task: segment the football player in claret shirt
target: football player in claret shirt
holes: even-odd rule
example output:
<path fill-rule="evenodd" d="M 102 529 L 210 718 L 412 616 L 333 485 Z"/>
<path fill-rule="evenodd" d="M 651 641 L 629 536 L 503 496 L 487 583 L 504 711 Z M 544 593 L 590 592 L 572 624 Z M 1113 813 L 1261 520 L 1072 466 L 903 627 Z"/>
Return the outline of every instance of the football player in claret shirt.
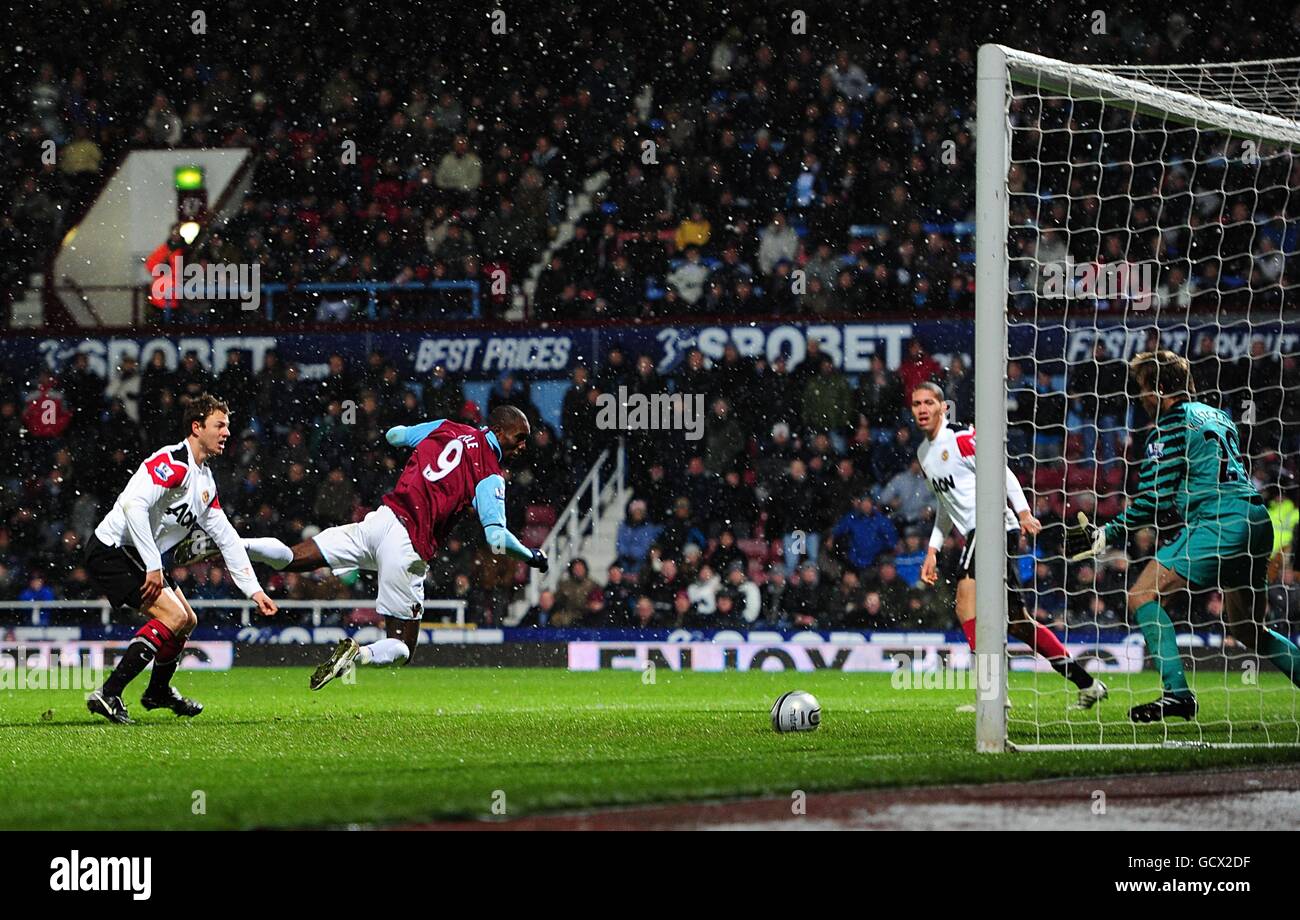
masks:
<path fill-rule="evenodd" d="M 1073 562 L 1101 555 L 1110 545 L 1123 546 L 1129 530 L 1154 525 L 1159 512 L 1174 509 L 1184 525 L 1175 538 L 1162 544 L 1128 592 L 1128 608 L 1157 664 L 1164 690 L 1160 698 L 1131 708 L 1130 720 L 1140 723 L 1159 722 L 1172 715 L 1191 721 L 1199 707 L 1185 675 L 1173 624 L 1161 600 L 1187 588 L 1223 591 L 1225 624 L 1234 639 L 1272 662 L 1284 674 L 1300 686 L 1300 651 L 1284 634 L 1265 626 L 1268 567 L 1274 543 L 1273 523 L 1264 501 L 1251 481 L 1240 453 L 1236 424 L 1226 412 L 1194 400 L 1195 384 L 1188 361 L 1169 350 L 1139 353 L 1129 362 L 1133 392 L 1155 423 L 1147 437 L 1136 490 L 1124 512 L 1099 528 L 1080 511 L 1077 526 L 1067 527 L 1066 553 Z"/>
<path fill-rule="evenodd" d="M 954 525 L 966 539 L 957 570 L 956 614 L 970 646 L 975 649 L 976 603 L 974 569 L 976 487 L 974 427 L 948 427 L 945 402 L 940 386 L 929 381 L 918 385 L 911 394 L 911 409 L 923 436 L 917 452 L 923 473 L 937 499 L 937 514 L 921 576 L 929 586 L 938 582 L 937 553 Z M 1032 514 L 1022 488 L 1014 473 L 1007 467 L 1005 520 L 1007 551 L 1008 634 L 1044 657 L 1056 671 L 1079 688 L 1078 700 L 1071 708 L 1089 709 L 1108 695 L 1107 687 L 1076 662 L 1053 633 L 1030 616 L 1021 597 L 1019 575 L 1015 559 L 1022 527 L 1028 535 L 1038 534 L 1042 526 Z"/>
<path fill-rule="evenodd" d="M 549 564 L 543 552 L 525 547 L 506 527 L 505 486 L 500 464 L 523 451 L 531 431 L 526 415 L 508 404 L 491 412 L 487 429 L 441 419 L 410 426 L 394 426 L 385 435 L 390 444 L 413 449 L 394 489 L 383 497 L 380 507 L 356 523 L 329 528 L 292 548 L 275 538 L 245 539 L 249 557 L 279 570 L 308 571 L 327 565 L 337 573 L 358 569 L 374 570 L 378 575 L 377 611 L 385 618 L 387 638 L 363 647 L 350 638 L 341 641 L 328 661 L 315 670 L 309 686 L 316 691 L 354 665 L 385 666 L 406 664 L 416 650 L 423 610 L 426 566 L 463 514 L 473 507 L 493 551 L 507 553 L 545 572 Z"/>
<path fill-rule="evenodd" d="M 168 709 L 183 717 L 201 713 L 203 705 L 184 697 L 170 685 L 186 640 L 197 623 L 197 616 L 180 589 L 164 573 L 162 557 L 198 529 L 203 531 L 224 558 L 230 577 L 264 615 L 274 615 L 278 608 L 259 585 L 242 542 L 221 508 L 209 459 L 222 453 L 230 432 L 228 408 L 225 403 L 205 393 L 191 401 L 186 411 L 187 439 L 153 452 L 136 471 L 105 518 L 98 525 L 85 551 L 85 566 L 93 584 L 116 606 L 136 608 L 147 617 L 103 686 L 88 697 L 88 710 L 120 724 L 131 721 L 120 696 L 129 682 L 152 662 L 154 670 L 141 701 L 145 709 Z"/>

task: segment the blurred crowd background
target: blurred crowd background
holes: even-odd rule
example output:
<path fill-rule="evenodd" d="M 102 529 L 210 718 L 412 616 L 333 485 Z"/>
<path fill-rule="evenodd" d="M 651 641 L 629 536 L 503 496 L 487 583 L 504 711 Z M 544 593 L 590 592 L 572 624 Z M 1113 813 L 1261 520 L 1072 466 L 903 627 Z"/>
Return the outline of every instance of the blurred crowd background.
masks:
<path fill-rule="evenodd" d="M 239 351 L 213 376 L 190 354 L 174 372 L 161 361 L 142 370 L 129 361 L 106 382 L 81 355 L 62 376 L 43 374 L 30 394 L 0 372 L 0 506 L 0 599 L 92 599 L 79 550 L 147 451 L 181 439 L 183 403 L 201 392 L 216 392 L 231 404 L 236 433 L 216 466 L 222 504 L 242 534 L 296 542 L 324 527 L 361 519 L 395 482 L 406 455 L 383 440 L 387 426 L 443 416 L 475 423 L 499 403 L 515 404 L 531 417 L 534 433 L 525 456 L 507 472 L 508 523 L 529 545 L 539 545 L 598 452 L 624 438 L 631 497 L 617 535 L 617 563 L 601 573 L 576 560 L 555 592 L 546 592 L 523 622 L 537 626 L 741 627 L 938 629 L 954 626 L 951 579 L 930 590 L 918 583 L 934 515 L 934 499 L 915 459 L 918 437 L 905 397 L 920 380 L 939 380 L 960 419 L 973 418 L 972 381 L 960 357 L 944 368 L 913 339 L 897 372 L 877 360 L 869 374 L 845 376 L 811 339 L 808 359 L 793 368 L 742 357 L 732 345 L 716 363 L 692 349 L 672 375 L 661 378 L 650 359 L 615 348 L 604 365 L 574 370 L 559 428 L 547 424 L 530 398 L 528 380 L 508 375 L 493 390 L 485 407 L 465 399 L 462 383 L 440 367 L 428 380 L 401 375 L 391 357 L 376 350 L 361 368 L 334 354 L 323 379 L 301 380 L 298 366 L 270 353 L 264 369 L 254 374 Z M 1124 398 L 1123 363 L 1100 358 L 1063 385 L 1045 377 L 1037 386 L 1018 361 L 1008 365 L 1011 461 L 1045 530 L 1032 542 L 1022 541 L 1020 563 L 1028 600 L 1042 621 L 1075 627 L 1123 625 L 1125 587 L 1156 547 L 1155 529 L 1134 532 L 1127 551 L 1100 566 L 1063 564 L 1063 518 L 1079 509 L 1105 519 L 1122 509 L 1149 421 Z M 528 570 L 488 552 L 472 514 L 430 564 L 427 596 L 466 600 L 470 622 L 500 625 Z M 1252 471 L 1278 521 L 1278 561 L 1287 556 L 1297 522 L 1294 468 L 1297 435 L 1296 388 L 1287 389 L 1286 409 L 1242 430 L 1257 459 Z M 622 388 L 628 393 L 705 394 L 704 436 L 692 442 L 681 432 L 613 431 L 598 426 L 597 398 Z M 299 600 L 370 598 L 375 588 L 364 578 L 346 584 L 322 571 L 309 575 L 266 573 L 276 595 Z M 190 596 L 205 600 L 236 597 L 220 565 L 198 565 L 171 572 Z M 1270 616 L 1281 621 L 1300 612 L 1300 589 L 1290 563 L 1277 567 Z M 1221 391 L 1217 385 L 1269 363 L 1262 357 L 1230 365 L 1217 361 L 1201 398 L 1227 405 L 1244 390 Z M 1212 629 L 1218 618 L 1217 596 L 1175 599 L 1182 616 Z M 949 574 L 961 544 L 949 535 L 939 562 Z"/>
<path fill-rule="evenodd" d="M 13 12 L 5 45 L 0 205 L 0 308 L 39 272 L 127 150 L 157 147 L 249 146 L 258 157 L 252 191 L 235 217 L 202 237 L 192 258 L 262 265 L 262 282 L 482 279 L 504 271 L 510 290 L 484 293 L 487 316 L 502 319 L 529 271 L 540 267 L 525 319 L 941 317 L 973 306 L 974 52 L 984 39 L 1071 60 L 1147 63 L 1264 58 L 1294 53 L 1300 13 L 1283 9 L 1254 22 L 1156 7 L 1123 10 L 1097 34 L 1090 4 L 926 10 L 905 2 L 818 4 L 799 34 L 787 10 L 660 4 L 613 24 L 564 3 L 510 12 L 503 35 L 480 9 L 419 11 L 402 28 L 364 4 L 286 7 L 266 16 L 244 1 L 208 13 L 204 35 L 192 33 L 189 11 L 167 13 L 111 1 L 74 9 L 45 3 Z M 297 539 L 372 509 L 405 460 L 382 440 L 387 425 L 440 416 L 474 420 L 507 401 L 534 417 L 534 440 L 508 487 L 511 527 L 536 544 L 598 452 L 620 435 L 595 425 L 595 396 L 613 391 L 705 393 L 708 417 L 702 442 L 628 435 L 632 488 L 614 567 L 593 573 L 580 560 L 525 618 L 535 626 L 779 626 L 795 628 L 950 628 L 953 587 L 917 588 L 934 505 L 914 460 L 917 438 L 905 401 L 916 381 L 940 380 L 962 420 L 974 418 L 970 368 L 958 357 L 941 366 L 914 340 L 902 365 L 849 376 L 814 348 L 797 368 L 743 357 L 732 348 L 717 362 L 693 350 L 666 380 L 647 356 L 616 351 L 605 364 L 575 371 L 559 427 L 545 424 L 531 402 L 527 374 L 504 378 L 481 406 L 442 367 L 427 378 L 404 374 L 405 356 L 377 352 L 361 367 L 334 356 L 320 379 L 273 354 L 256 374 L 237 351 L 225 367 L 124 363 L 102 378 L 83 357 L 58 373 L 22 380 L 0 368 L 0 599 L 91 598 L 78 550 L 147 450 L 179 439 L 184 401 L 207 390 L 232 403 L 238 435 L 217 465 L 223 504 L 243 534 Z M 1066 568 L 1059 558 L 1062 517 L 1077 507 L 1105 516 L 1119 509 L 1146 419 L 1129 416 L 1120 359 L 1101 345 L 1094 363 L 1038 367 L 1029 355 L 1008 365 L 1010 453 L 1046 530 L 1022 551 L 1021 567 L 1038 618 L 1078 627 L 1121 624 L 1126 583 L 1154 549 L 1154 531 L 1135 533 L 1126 560 Z M 1258 409 L 1247 434 L 1256 479 L 1281 519 L 1279 554 L 1292 541 L 1300 382 L 1296 359 L 1258 346 L 1250 358 L 1224 363 L 1209 340 L 1193 343 L 1200 389 L 1238 414 L 1248 397 Z M 499 625 L 524 572 L 485 551 L 472 520 L 431 564 L 428 596 L 466 599 L 472 622 Z M 1283 232 L 1250 234 L 1227 269 L 1279 292 L 1295 271 L 1290 197 L 1271 198 L 1245 215 L 1283 221 Z M 1222 290 L 1224 261 L 1181 261 L 1160 278 L 1162 303 L 1235 309 L 1197 296 Z M 275 328 L 312 327 L 356 318 L 360 302 L 287 297 Z M 277 597 L 366 598 L 373 586 L 313 574 L 270 577 Z M 1077 234 L 1068 214 L 1020 244 L 1040 256 L 1082 239 L 1094 254 L 1110 245 L 1104 236 Z M 451 316 L 449 301 L 398 297 L 382 301 L 381 320 L 419 322 Z M 228 598 L 232 588 L 218 565 L 173 572 L 192 598 Z M 596 176 L 602 187 L 564 245 L 551 251 L 571 198 Z M 1296 617 L 1300 588 L 1285 564 L 1269 597 L 1273 618 Z M 218 327 L 229 320 L 201 302 L 185 306 L 182 325 Z M 1169 178 L 1190 196 L 1225 180 L 1223 171 Z M 1218 599 L 1182 602 L 1181 618 L 1213 625 Z M 1189 215 L 1184 251 L 1207 245 Z M 794 294 L 793 271 L 805 272 L 806 290 Z M 53 422 L 32 407 L 56 402 Z M 244 313 L 240 328 L 266 321 Z"/>
<path fill-rule="evenodd" d="M 503 272 L 509 287 L 490 291 L 484 309 L 501 316 L 533 266 L 545 264 L 527 307 L 531 318 L 818 315 L 965 310 L 973 304 L 974 52 L 985 39 L 1073 61 L 1150 63 L 1267 58 L 1293 53 L 1300 28 L 1296 10 L 1245 23 L 1225 7 L 1185 13 L 1159 6 L 1115 11 L 1100 29 L 1089 4 L 1059 2 L 962 10 L 902 2 L 821 4 L 798 32 L 793 12 L 748 5 L 665 4 L 615 23 L 570 4 L 546 4 L 507 15 L 501 35 L 480 9 L 422 11 L 404 28 L 364 4 L 287 8 L 270 17 L 239 1 L 205 14 L 203 34 L 194 35 L 191 11 L 159 12 L 111 0 L 80 9 L 45 3 L 14 11 L 0 58 L 5 138 L 0 153 L 0 303 L 38 273 L 127 150 L 155 147 L 247 146 L 257 154 L 254 186 L 236 217 L 200 239 L 188 260 L 261 264 L 262 282 L 480 280 Z M 1159 281 L 1163 300 L 1185 306 L 1219 287 L 1220 274 L 1293 271 L 1294 246 L 1277 233 L 1246 240 L 1243 266 L 1171 258 Z M 1061 249 L 1067 229 L 1077 258 L 1142 258 L 1149 245 L 1141 227 L 1107 220 L 1104 207 L 1044 217 L 1045 237 L 1022 240 L 1029 252 Z M 1173 169 L 1154 179 L 1166 194 L 1188 199 L 1182 255 L 1213 242 L 1195 222 L 1191 201 L 1227 186 L 1217 150 L 1204 150 L 1200 169 Z M 288 297 L 276 324 L 349 319 L 365 305 L 359 299 Z M 455 295 L 384 298 L 383 318 L 418 321 L 455 313 Z M 572 193 L 599 174 L 607 180 L 565 246 L 549 251 Z M 1243 204 L 1251 209 L 1292 219 L 1299 204 L 1277 194 Z M 1115 190 L 1078 175 L 1066 195 L 1110 201 Z M 192 326 L 231 320 L 204 303 L 191 303 L 182 320 Z M 1031 191 L 1047 180 L 1020 169 L 1012 190 Z M 789 274 L 802 268 L 807 289 L 793 295 Z M 1133 188 L 1134 176 L 1110 172 L 1103 181 Z M 1055 144 L 1017 133 L 1017 143 Z"/>

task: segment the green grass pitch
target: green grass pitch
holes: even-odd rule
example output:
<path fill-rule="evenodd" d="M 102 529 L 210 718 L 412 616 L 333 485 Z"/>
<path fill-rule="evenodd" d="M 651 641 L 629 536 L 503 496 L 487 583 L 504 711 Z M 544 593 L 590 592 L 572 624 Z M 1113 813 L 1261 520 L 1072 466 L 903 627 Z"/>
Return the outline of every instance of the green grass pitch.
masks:
<path fill-rule="evenodd" d="M 888 675 L 820 673 L 672 673 L 661 670 L 649 686 L 638 672 L 573 673 L 549 669 L 447 669 L 363 670 L 353 686 L 337 682 L 318 693 L 308 692 L 306 668 L 244 668 L 225 673 L 183 673 L 176 683 L 208 708 L 190 721 L 138 707 L 141 680 L 127 693 L 137 725 L 111 726 L 86 712 L 80 691 L 0 691 L 0 828 L 232 828 L 337 826 L 491 816 L 495 792 L 503 792 L 508 816 L 592 806 L 902 785 L 1013 780 L 1297 761 L 1295 748 L 1130 750 L 978 755 L 973 752 L 973 715 L 953 711 L 973 697 L 970 691 L 892 689 Z M 1130 728 L 1122 722 L 1128 703 L 1155 695 L 1154 674 L 1124 678 L 1099 717 L 1086 713 L 1064 715 L 1068 696 L 1055 675 L 1013 674 L 1013 739 L 1030 740 L 1024 722 L 1041 706 L 1045 741 L 1097 741 L 1103 724 L 1107 741 L 1164 741 L 1161 727 Z M 1222 675 L 1202 675 L 1202 724 L 1174 724 L 1168 738 L 1227 740 L 1222 720 L 1233 706 L 1232 740 L 1296 740 L 1297 695 L 1278 674 L 1260 674 L 1260 692 L 1225 692 Z M 769 707 L 781 691 L 799 688 L 815 693 L 823 706 L 823 726 L 813 734 L 777 735 L 770 729 Z"/>

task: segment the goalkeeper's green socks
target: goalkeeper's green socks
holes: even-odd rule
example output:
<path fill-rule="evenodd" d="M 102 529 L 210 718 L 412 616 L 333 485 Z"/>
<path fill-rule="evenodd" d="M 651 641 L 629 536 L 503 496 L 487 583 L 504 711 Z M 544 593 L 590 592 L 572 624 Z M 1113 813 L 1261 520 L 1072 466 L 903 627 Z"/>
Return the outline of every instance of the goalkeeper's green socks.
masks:
<path fill-rule="evenodd" d="M 1160 604 L 1155 601 L 1149 601 L 1136 610 L 1136 619 L 1144 637 L 1148 649 L 1154 658 L 1166 693 L 1176 696 L 1190 696 L 1190 690 L 1177 646 L 1175 629 L 1171 620 Z"/>
<path fill-rule="evenodd" d="M 1276 667 L 1290 678 L 1295 685 L 1300 686 L 1300 649 L 1286 637 L 1272 629 L 1263 629 L 1260 634 L 1260 645 L 1258 652 L 1269 659 Z"/>

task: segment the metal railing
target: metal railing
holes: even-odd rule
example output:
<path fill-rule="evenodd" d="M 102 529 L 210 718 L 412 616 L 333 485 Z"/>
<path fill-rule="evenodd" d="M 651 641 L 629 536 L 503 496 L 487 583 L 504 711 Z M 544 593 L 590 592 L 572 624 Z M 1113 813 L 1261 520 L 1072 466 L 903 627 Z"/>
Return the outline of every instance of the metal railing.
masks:
<path fill-rule="evenodd" d="M 601 453 L 546 537 L 541 547 L 549 558 L 549 569 L 545 575 L 532 568 L 525 594 L 525 604 L 519 612 L 537 604 L 543 591 L 554 591 L 572 559 L 581 555 L 583 542 L 592 537 L 603 514 L 614 503 L 621 509 L 626 503 L 626 446 L 621 437 L 615 450 L 606 449 Z"/>
<path fill-rule="evenodd" d="M 100 623 L 107 626 L 111 623 L 114 609 L 107 600 L 100 599 L 92 601 L 63 600 L 45 601 L 0 601 L 0 626 L 26 625 L 19 622 L 23 618 L 32 626 L 61 625 L 45 623 L 44 611 L 67 610 L 100 611 Z M 312 626 L 322 626 L 322 611 L 327 610 L 375 611 L 374 602 L 362 600 L 306 600 L 274 599 L 281 610 L 311 610 Z M 187 599 L 196 612 L 207 610 L 239 610 L 241 625 L 278 625 L 278 618 L 253 615 L 256 608 L 252 601 L 244 599 L 214 600 Z M 424 608 L 426 619 L 431 611 L 445 611 L 452 614 L 456 625 L 464 627 L 467 602 L 455 599 L 434 599 L 425 601 Z"/>
<path fill-rule="evenodd" d="M 268 322 L 274 321 L 274 305 L 277 295 L 296 294 L 337 294 L 341 298 L 350 295 L 363 295 L 366 301 L 365 314 L 369 320 L 379 319 L 380 295 L 440 291 L 467 291 L 469 295 L 469 309 L 454 313 L 476 319 L 482 316 L 481 283 L 475 279 L 401 283 L 353 282 L 265 283 L 258 286 L 261 311 Z M 130 298 L 131 326 L 156 322 L 164 325 L 180 322 L 178 308 L 153 306 L 149 300 L 150 284 L 118 285 L 80 285 L 65 277 L 51 289 L 55 295 L 70 294 L 85 312 L 84 325 L 106 325 L 99 308 L 105 306 L 103 295 L 116 293 Z"/>

